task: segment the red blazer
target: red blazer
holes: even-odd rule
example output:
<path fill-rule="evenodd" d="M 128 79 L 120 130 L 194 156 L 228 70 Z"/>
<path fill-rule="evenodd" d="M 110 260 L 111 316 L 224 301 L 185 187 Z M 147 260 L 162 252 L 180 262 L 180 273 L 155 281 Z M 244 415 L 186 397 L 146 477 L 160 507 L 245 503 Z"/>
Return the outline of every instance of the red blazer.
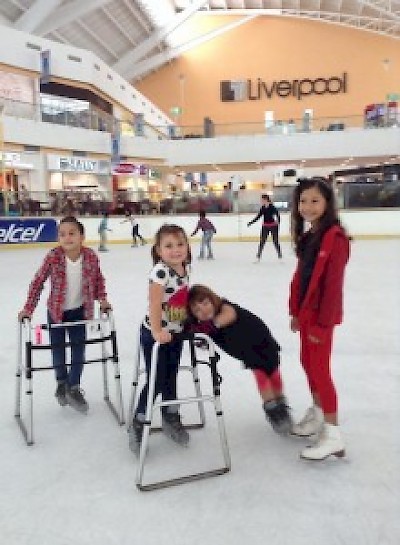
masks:
<path fill-rule="evenodd" d="M 324 234 L 306 294 L 301 305 L 299 304 L 300 284 L 300 273 L 301 261 L 299 260 L 290 286 L 289 309 L 290 315 L 298 318 L 300 326 L 306 323 L 309 325 L 309 333 L 323 340 L 326 329 L 342 322 L 343 308 L 343 290 L 344 272 L 350 253 L 350 247 L 349 240 L 342 228 L 338 226 L 333 226 Z"/>
<path fill-rule="evenodd" d="M 26 302 L 23 310 L 32 314 L 38 303 L 44 284 L 49 277 L 50 279 L 50 294 L 47 303 L 48 310 L 54 322 L 58 323 L 62 323 L 63 309 L 67 287 L 66 272 L 66 263 L 64 251 L 59 245 L 47 254 L 41 266 L 35 275 L 30 285 Z M 93 319 L 94 311 L 94 300 L 103 300 L 107 298 L 104 278 L 101 272 L 98 258 L 95 252 L 91 249 L 86 247 L 82 247 L 81 253 L 83 257 L 82 268 L 82 293 L 84 312 L 84 317 L 88 320 Z"/>

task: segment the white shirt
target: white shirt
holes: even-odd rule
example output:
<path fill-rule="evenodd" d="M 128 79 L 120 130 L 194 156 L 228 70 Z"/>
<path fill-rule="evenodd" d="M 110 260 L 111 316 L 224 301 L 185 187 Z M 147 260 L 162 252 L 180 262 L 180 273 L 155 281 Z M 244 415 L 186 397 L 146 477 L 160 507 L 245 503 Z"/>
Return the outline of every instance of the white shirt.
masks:
<path fill-rule="evenodd" d="M 78 308 L 83 305 L 82 290 L 82 255 L 75 261 L 73 261 L 66 256 L 66 282 L 67 286 L 64 306 L 64 310 L 69 310 Z"/>
<path fill-rule="evenodd" d="M 150 281 L 164 286 L 164 292 L 162 302 L 162 308 L 161 327 L 167 329 L 171 332 L 181 332 L 183 328 L 183 324 L 186 318 L 186 310 L 189 280 L 188 275 L 180 276 L 172 269 L 162 262 L 158 262 L 153 268 L 150 273 Z M 149 312 L 148 312 L 143 323 L 145 327 L 150 328 Z"/>

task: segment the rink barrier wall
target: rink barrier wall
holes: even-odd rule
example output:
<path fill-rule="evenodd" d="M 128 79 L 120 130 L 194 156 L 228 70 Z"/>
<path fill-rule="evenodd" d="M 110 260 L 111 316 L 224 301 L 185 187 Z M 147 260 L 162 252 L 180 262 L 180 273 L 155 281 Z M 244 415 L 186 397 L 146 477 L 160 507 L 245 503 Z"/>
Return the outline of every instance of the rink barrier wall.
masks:
<path fill-rule="evenodd" d="M 379 239 L 400 238 L 400 209 L 392 209 L 388 210 L 352 211 L 341 211 L 340 216 L 343 224 L 353 238 L 358 239 Z M 217 232 L 214 239 L 217 242 L 257 241 L 260 234 L 261 220 L 247 228 L 247 224 L 256 214 L 208 214 L 207 216 L 215 225 Z M 195 230 L 198 219 L 197 215 L 184 216 L 180 215 L 152 215 L 148 216 L 137 216 L 140 234 L 148 241 L 152 241 L 155 232 L 163 223 L 175 223 L 184 228 L 188 235 Z M 122 223 L 123 217 L 109 217 L 108 243 L 113 244 L 125 244 L 131 242 L 131 227 L 128 222 Z M 99 240 L 98 229 L 100 218 L 84 217 L 79 219 L 85 225 L 86 241 L 88 245 L 97 244 Z M 282 241 L 290 241 L 290 213 L 281 213 L 280 237 Z M 52 243 L 39 242 L 34 244 L 27 243 L 21 244 L 0 244 L 2 248 L 19 247 L 46 246 L 51 247 Z M 201 239 L 199 233 L 194 237 L 190 237 L 190 241 L 197 242 Z"/>

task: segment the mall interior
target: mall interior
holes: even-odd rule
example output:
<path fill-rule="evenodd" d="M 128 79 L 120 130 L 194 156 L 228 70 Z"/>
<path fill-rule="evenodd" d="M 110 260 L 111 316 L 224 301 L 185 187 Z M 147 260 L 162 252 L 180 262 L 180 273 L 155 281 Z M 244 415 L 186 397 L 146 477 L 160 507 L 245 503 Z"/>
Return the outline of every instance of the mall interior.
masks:
<path fill-rule="evenodd" d="M 7 545 L 400 545 L 400 366 L 400 0 L 0 0 L 0 540 Z M 306 357 L 288 302 L 298 261 L 291 233 L 292 196 L 300 178 L 323 176 L 336 195 L 340 221 L 351 241 L 338 253 L 325 246 L 308 254 L 300 289 L 322 263 L 332 264 L 314 292 L 326 293 L 325 315 L 338 321 L 344 263 L 350 249 L 343 290 L 343 323 L 336 327 L 332 357 L 315 368 L 332 371 L 339 399 L 338 423 L 347 448 L 332 448 L 325 459 L 307 460 L 307 449 L 316 450 L 327 425 L 311 437 L 276 433 L 270 424 L 261 391 L 242 358 L 233 358 L 207 337 L 201 347 L 186 338 L 178 375 L 178 394 L 172 399 L 191 438 L 186 449 L 167 438 L 159 405 L 148 403 L 144 425 L 149 433 L 138 456 L 129 448 L 128 433 L 133 428 L 138 388 L 146 379 L 141 345 L 155 278 L 150 271 L 158 250 L 153 238 L 162 224 L 176 224 L 192 235 L 203 210 L 217 230 L 206 259 L 201 232 L 190 237 L 191 266 L 169 271 L 175 307 L 164 302 L 156 309 L 184 319 L 187 271 L 191 284 L 204 284 L 264 322 L 281 348 L 278 357 L 283 383 L 276 398 L 294 423 L 316 410 L 302 363 Z M 55 379 L 51 352 L 58 349 L 72 361 L 72 346 L 86 347 L 84 371 L 75 393 L 84 396 L 91 409 L 80 412 L 56 396 L 60 385 L 71 395 L 72 385 Z M 96 301 L 94 319 L 51 325 L 50 308 L 74 310 L 101 289 L 103 274 L 112 311 L 100 312 Z M 61 218 L 73 215 L 82 223 L 88 247 L 63 262 L 56 244 Z M 266 193 L 279 211 L 280 250 L 268 239 L 262 255 L 257 251 L 261 226 L 254 220 Z M 50 329 L 68 329 L 68 342 L 51 344 Z M 31 285 L 34 289 L 31 320 L 21 311 Z M 251 339 L 252 327 L 233 336 L 240 350 Z M 77 323 L 86 340 L 73 343 L 71 331 Z M 133 235 L 137 221 L 143 239 L 139 245 Z M 69 292 L 70 307 L 63 303 L 63 292 Z M 153 356 L 150 377 L 159 362 Z"/>
<path fill-rule="evenodd" d="M 264 7 L 268 2 L 221 2 L 191 2 L 162 0 L 156 10 L 144 1 L 88 2 L 74 12 L 75 2 L 53 2 L 1 0 L 0 5 L 0 82 L 1 132 L 0 214 L 7 217 L 58 217 L 76 213 L 89 224 L 104 211 L 116 216 L 129 212 L 151 222 L 178 214 L 184 218 L 202 211 L 224 217 L 220 237 L 239 239 L 236 215 L 253 215 L 259 208 L 261 194 L 268 193 L 283 216 L 290 210 L 291 193 L 298 177 L 327 176 L 335 188 L 341 212 L 355 235 L 399 236 L 400 178 L 400 54 L 398 25 L 388 23 L 390 16 L 372 11 L 351 19 L 344 6 L 337 16 L 337 25 L 321 7 L 318 19 L 282 10 L 280 15 Z M 374 214 L 374 232 L 368 214 Z M 109 238 L 120 239 L 118 231 Z"/>

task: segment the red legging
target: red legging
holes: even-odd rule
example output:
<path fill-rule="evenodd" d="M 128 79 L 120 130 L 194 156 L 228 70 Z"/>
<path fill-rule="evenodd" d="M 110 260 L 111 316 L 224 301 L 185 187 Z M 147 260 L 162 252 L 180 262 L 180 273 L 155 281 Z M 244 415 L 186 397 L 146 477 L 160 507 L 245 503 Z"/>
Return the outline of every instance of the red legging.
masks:
<path fill-rule="evenodd" d="M 269 377 L 266 372 L 260 369 L 252 369 L 253 373 L 256 380 L 259 391 L 262 392 L 269 388 L 273 389 L 275 393 L 282 393 L 283 388 L 282 381 L 279 369 L 276 369 Z"/>
<path fill-rule="evenodd" d="M 300 337 L 301 343 L 300 356 L 301 362 L 307 377 L 311 393 L 318 396 L 321 406 L 322 411 L 326 414 L 337 413 L 337 399 L 336 390 L 331 375 L 330 365 L 333 331 L 333 327 L 327 329 L 324 342 L 320 343 L 313 343 L 308 339 L 309 331 L 309 325 L 305 324 L 300 326 Z"/>

